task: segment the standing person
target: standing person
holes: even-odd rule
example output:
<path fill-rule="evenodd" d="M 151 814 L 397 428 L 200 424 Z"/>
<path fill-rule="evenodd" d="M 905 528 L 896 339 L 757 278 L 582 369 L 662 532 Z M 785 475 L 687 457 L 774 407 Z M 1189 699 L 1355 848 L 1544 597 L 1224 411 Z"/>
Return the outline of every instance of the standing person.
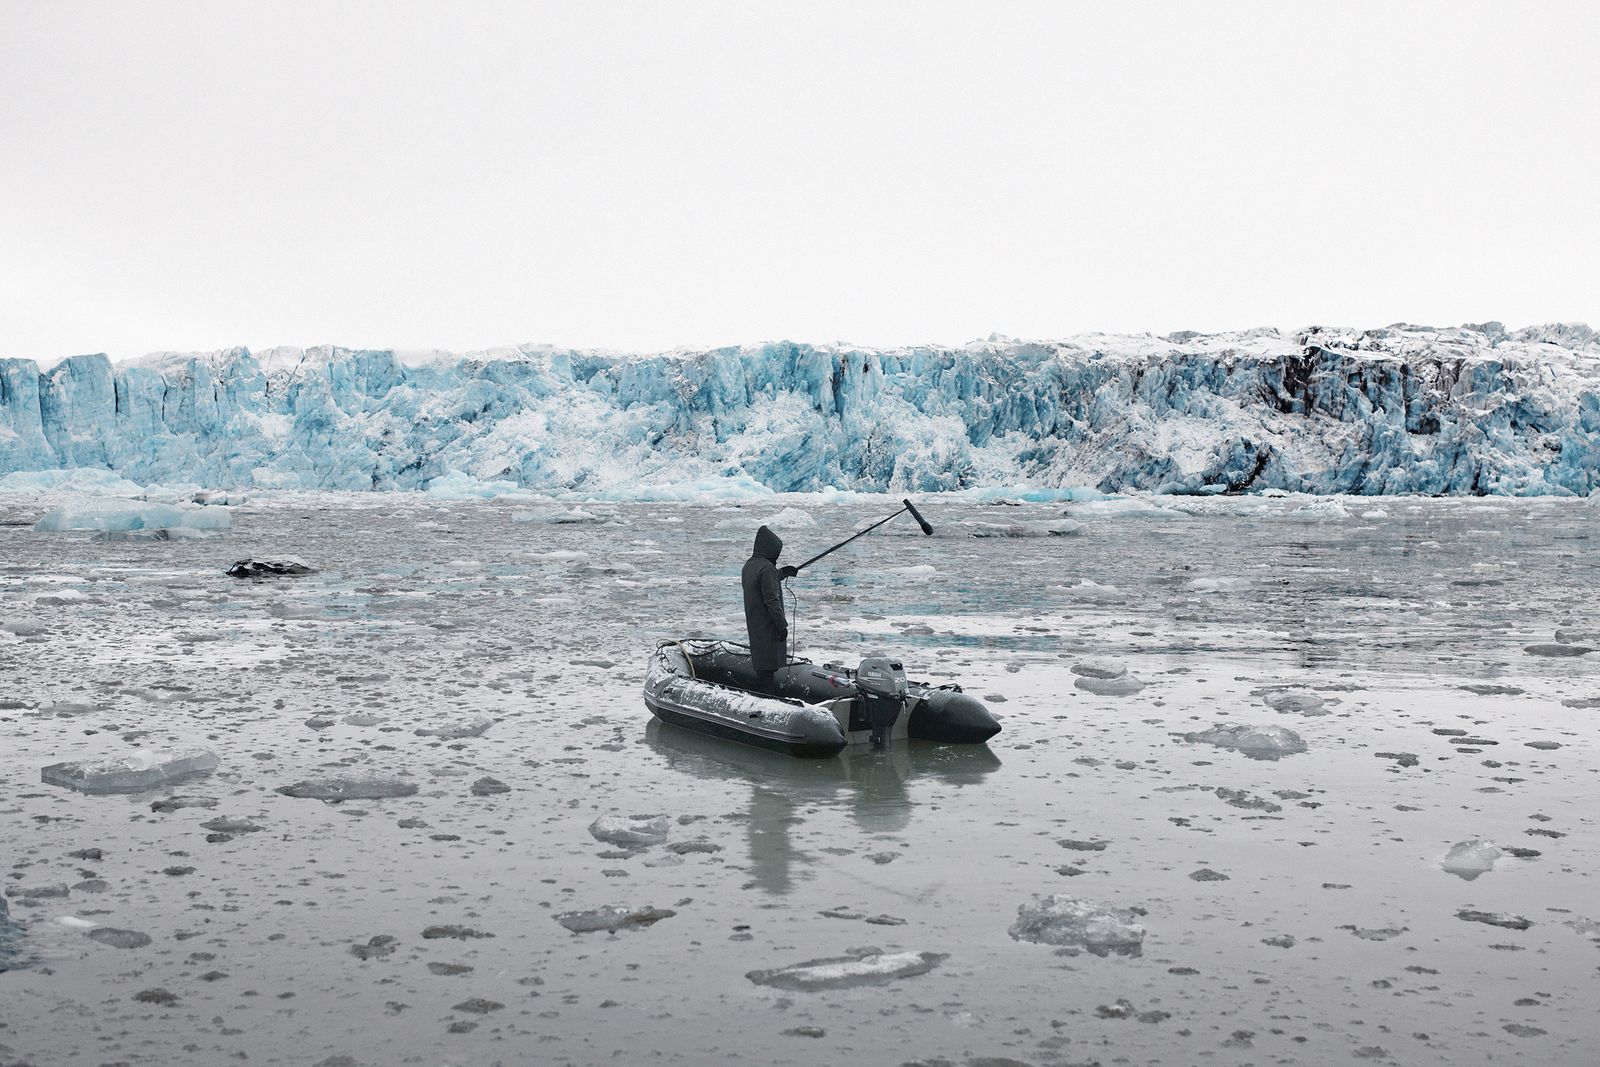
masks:
<path fill-rule="evenodd" d="M 775 564 L 783 548 L 782 539 L 765 524 L 756 531 L 753 553 L 743 566 L 741 577 L 744 608 L 753 666 L 756 672 L 760 691 L 777 696 L 775 672 L 787 663 L 787 640 L 788 626 L 783 604 L 780 581 L 797 573 L 795 568 L 787 566 L 780 568 Z"/>

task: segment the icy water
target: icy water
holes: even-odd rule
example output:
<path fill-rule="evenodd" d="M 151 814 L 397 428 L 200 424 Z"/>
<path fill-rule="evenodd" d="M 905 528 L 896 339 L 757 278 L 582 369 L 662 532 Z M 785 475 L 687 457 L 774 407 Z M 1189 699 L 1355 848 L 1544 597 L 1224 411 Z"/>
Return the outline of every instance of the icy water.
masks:
<path fill-rule="evenodd" d="M 801 651 L 817 659 L 893 650 L 917 678 L 963 683 L 1004 719 L 987 749 L 913 748 L 799 763 L 653 725 L 639 695 L 646 655 L 657 638 L 739 632 L 737 575 L 756 523 L 774 517 L 795 562 L 895 504 L 798 498 L 750 506 L 584 505 L 600 522 L 558 525 L 528 519 L 527 503 L 434 504 L 416 496 L 296 497 L 233 508 L 233 530 L 193 542 L 115 542 L 0 525 L 0 832 L 9 920 L 0 917 L 0 1064 L 18 1064 L 1203 1063 L 1593 1064 L 1600 1045 L 1600 885 L 1596 885 L 1600 682 L 1600 647 L 1594 507 L 1579 502 L 1347 500 L 1348 515 L 1300 500 L 1192 501 L 1144 516 L 1091 505 L 1076 536 L 979 539 L 968 524 L 1058 521 L 1063 507 L 927 503 L 934 539 L 898 523 L 845 549 L 799 580 Z M 91 797 L 40 781 L 55 762 L 195 744 L 221 757 L 215 773 L 144 793 Z M 1053 893 L 1116 908 L 1146 931 L 1139 953 L 1101 955 L 1010 936 L 1020 908 Z M 1220 723 L 1289 728 L 1307 749 L 1273 761 L 1182 738 Z M 749 977 L 873 946 L 888 954 L 877 984 L 847 987 L 851 965 L 765 985 Z M 327 804 L 277 790 L 355 774 L 416 788 L 415 795 Z M 286 553 L 320 568 L 308 577 L 242 582 L 222 574 L 235 558 Z M 1499 846 L 1491 870 L 1471 879 L 1440 869 L 1452 845 L 1477 838 Z M 1095 668 L 1148 683 L 1125 696 L 1090 693 Z M 45 505 L 23 498 L 0 502 L 0 519 L 31 522 Z M 616 931 L 571 932 L 628 914 L 639 920 Z"/>

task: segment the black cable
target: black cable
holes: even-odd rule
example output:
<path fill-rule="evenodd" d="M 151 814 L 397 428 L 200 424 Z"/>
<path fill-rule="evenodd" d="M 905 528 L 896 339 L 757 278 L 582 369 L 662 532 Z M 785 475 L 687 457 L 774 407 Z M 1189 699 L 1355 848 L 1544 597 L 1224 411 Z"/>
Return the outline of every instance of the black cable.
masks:
<path fill-rule="evenodd" d="M 786 658 L 792 661 L 797 658 L 799 626 L 798 596 L 785 580 L 783 587 L 789 594 L 792 607 L 792 624 L 789 631 L 790 635 L 790 651 Z"/>

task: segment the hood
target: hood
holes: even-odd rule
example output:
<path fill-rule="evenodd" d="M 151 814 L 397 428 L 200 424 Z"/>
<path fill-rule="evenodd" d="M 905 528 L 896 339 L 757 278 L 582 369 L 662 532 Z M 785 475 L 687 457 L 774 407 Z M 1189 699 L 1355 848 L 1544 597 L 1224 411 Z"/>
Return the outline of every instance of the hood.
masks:
<path fill-rule="evenodd" d="M 779 558 L 783 545 L 783 540 L 767 526 L 763 525 L 758 530 L 755 536 L 754 554 L 774 562 Z"/>

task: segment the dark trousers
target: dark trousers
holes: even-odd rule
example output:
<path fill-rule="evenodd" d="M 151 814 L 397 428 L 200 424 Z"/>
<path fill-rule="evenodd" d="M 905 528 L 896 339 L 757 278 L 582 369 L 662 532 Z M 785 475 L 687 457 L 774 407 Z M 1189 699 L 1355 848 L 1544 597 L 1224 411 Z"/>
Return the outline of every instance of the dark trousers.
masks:
<path fill-rule="evenodd" d="M 773 670 L 760 670 L 756 671 L 757 681 L 757 691 L 770 696 L 779 696 L 775 669 Z"/>

